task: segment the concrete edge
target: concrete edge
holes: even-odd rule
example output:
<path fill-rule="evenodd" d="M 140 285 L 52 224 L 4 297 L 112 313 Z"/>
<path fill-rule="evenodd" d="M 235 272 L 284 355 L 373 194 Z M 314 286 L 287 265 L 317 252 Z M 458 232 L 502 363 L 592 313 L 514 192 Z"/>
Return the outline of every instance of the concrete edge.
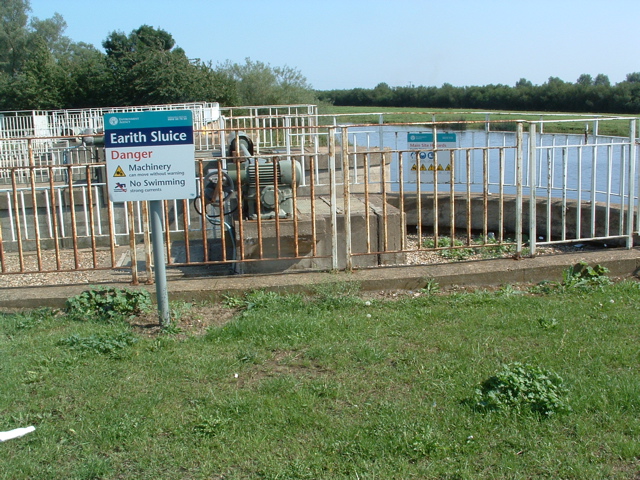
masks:
<path fill-rule="evenodd" d="M 350 272 L 309 272 L 262 275 L 242 275 L 226 277 L 185 277 L 168 280 L 169 297 L 171 301 L 218 301 L 225 295 L 239 295 L 248 291 L 262 289 L 267 291 L 306 293 L 312 292 L 315 286 L 330 283 L 357 283 L 362 291 L 391 290 L 416 290 L 424 287 L 430 279 L 438 283 L 441 288 L 446 289 L 455 286 L 476 287 L 512 284 L 533 284 L 545 281 L 561 281 L 564 270 L 584 260 L 590 265 L 600 265 L 609 269 L 611 277 L 630 277 L 636 275 L 640 267 L 640 250 L 613 249 L 601 251 L 518 259 L 502 259 L 418 266 L 399 266 L 357 270 Z M 4 288 L 0 297 L 0 308 L 28 308 L 45 307 L 60 308 L 64 306 L 67 299 L 91 288 L 88 284 L 71 285 Z M 110 283 L 98 285 L 121 288 L 135 288 L 146 289 L 155 297 L 155 285 L 143 285 L 132 287 L 126 283 Z"/>

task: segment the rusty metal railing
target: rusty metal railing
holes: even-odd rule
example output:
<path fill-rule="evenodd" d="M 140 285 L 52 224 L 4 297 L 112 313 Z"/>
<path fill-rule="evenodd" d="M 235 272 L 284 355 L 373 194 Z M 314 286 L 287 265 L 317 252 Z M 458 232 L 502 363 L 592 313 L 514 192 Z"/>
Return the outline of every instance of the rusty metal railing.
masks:
<path fill-rule="evenodd" d="M 629 138 L 540 135 L 541 122 L 515 121 L 515 131 L 451 130 L 451 121 L 381 125 L 317 125 L 312 122 L 289 122 L 285 115 L 271 126 L 260 118 L 214 134 L 222 138 L 240 135 L 240 128 L 260 146 L 259 153 L 202 151 L 193 162 L 197 179 L 197 199 L 163 201 L 164 236 L 167 265 L 175 269 L 199 268 L 203 274 L 246 274 L 278 271 L 347 269 L 480 258 L 495 254 L 513 256 L 533 255 L 551 245 L 592 242 L 621 243 L 629 248 L 638 225 L 636 120 L 629 120 Z M 28 164 L 0 167 L 0 262 L 0 274 L 106 271 L 128 272 L 132 283 L 151 281 L 152 267 L 148 212 L 145 201 L 114 205 L 108 200 L 103 159 L 92 146 L 85 157 L 61 164 L 41 161 L 36 139 L 27 138 Z M 408 132 L 427 131 L 437 140 L 439 132 L 456 133 L 456 144 L 413 147 L 406 141 Z M 225 211 L 226 193 L 208 184 L 223 185 L 228 172 L 237 172 L 233 180 L 233 211 Z M 258 139 L 306 138 L 303 143 L 288 142 L 272 147 Z M 281 175 L 281 161 L 296 165 L 285 183 Z M 253 170 L 246 165 L 260 161 Z"/>

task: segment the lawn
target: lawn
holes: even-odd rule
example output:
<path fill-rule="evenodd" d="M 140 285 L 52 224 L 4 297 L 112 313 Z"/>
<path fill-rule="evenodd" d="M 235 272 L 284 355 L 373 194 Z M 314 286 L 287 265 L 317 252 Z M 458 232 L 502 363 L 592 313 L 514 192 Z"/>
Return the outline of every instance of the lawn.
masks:
<path fill-rule="evenodd" d="M 491 291 L 441 291 L 433 281 L 414 292 L 365 294 L 350 284 L 322 285 L 310 296 L 257 292 L 203 305 L 174 304 L 174 324 L 165 331 L 146 328 L 143 314 L 124 320 L 118 316 L 43 310 L 0 314 L 1 389 L 0 398 L 0 431 L 35 425 L 35 432 L 0 444 L 0 479 L 411 479 L 632 479 L 640 476 L 640 330 L 638 326 L 639 283 L 630 280 L 608 285 L 597 271 L 579 278 L 567 275 L 564 283 L 504 287 Z M 511 399 L 479 394 L 481 383 L 508 370 L 520 393 Z M 544 402 L 544 408 L 533 408 L 533 397 Z M 548 391 L 551 382 L 562 388 Z"/>

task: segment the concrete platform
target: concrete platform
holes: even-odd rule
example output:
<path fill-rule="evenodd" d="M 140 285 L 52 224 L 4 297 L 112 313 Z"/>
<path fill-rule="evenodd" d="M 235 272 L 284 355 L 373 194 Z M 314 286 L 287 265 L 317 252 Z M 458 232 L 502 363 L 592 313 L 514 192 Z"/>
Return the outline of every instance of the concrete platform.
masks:
<path fill-rule="evenodd" d="M 335 273 L 294 273 L 259 275 L 239 275 L 223 277 L 195 277 L 170 278 L 168 284 L 170 300 L 196 301 L 221 299 L 223 295 L 236 294 L 258 289 L 286 292 L 312 292 L 314 285 L 330 283 L 356 282 L 363 291 L 395 290 L 417 290 L 424 287 L 431 278 L 444 289 L 454 286 L 494 286 L 510 284 L 535 283 L 543 281 L 561 281 L 563 270 L 583 260 L 592 265 L 601 265 L 609 269 L 612 277 L 634 277 L 640 268 L 640 249 L 611 249 L 601 251 L 538 257 L 518 260 L 500 259 L 421 266 L 382 267 Z M 87 285 L 5 288 L 0 293 L 0 308 L 32 308 L 40 306 L 62 307 L 67 299 L 88 289 Z M 141 285 L 133 288 L 145 288 L 155 295 L 155 285 Z M 128 283 L 111 283 L 106 285 L 122 288 L 129 287 Z"/>

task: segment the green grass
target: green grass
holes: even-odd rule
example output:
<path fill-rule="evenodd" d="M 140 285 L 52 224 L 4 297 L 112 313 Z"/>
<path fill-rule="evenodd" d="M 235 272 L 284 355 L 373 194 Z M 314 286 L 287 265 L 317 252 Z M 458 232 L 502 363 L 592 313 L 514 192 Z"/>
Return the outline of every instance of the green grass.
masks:
<path fill-rule="evenodd" d="M 472 109 L 458 110 L 426 108 L 372 107 L 349 107 L 326 105 L 322 104 L 319 108 L 320 118 L 321 124 L 333 124 L 333 115 L 339 115 L 339 122 L 343 122 L 360 124 L 379 123 L 379 113 L 384 113 L 384 123 L 413 123 L 432 122 L 434 114 L 437 122 L 452 122 L 450 126 L 440 128 L 453 130 L 462 128 L 469 129 L 484 129 L 484 123 L 486 119 L 486 112 Z M 593 118 L 603 114 L 596 114 L 592 117 L 577 114 L 573 115 L 562 113 L 553 115 L 549 112 L 502 112 L 496 111 L 491 113 L 490 118 L 492 122 L 501 122 L 501 126 L 495 125 L 490 128 L 497 130 L 516 130 L 516 120 L 537 122 L 543 119 L 550 122 L 544 124 L 544 133 L 568 133 L 583 134 L 585 130 L 585 124 L 589 123 L 589 135 L 593 132 Z M 628 137 L 629 133 L 629 121 L 624 119 L 600 121 L 598 126 L 599 134 Z M 475 122 L 462 127 L 462 122 Z M 558 120 L 576 120 L 569 122 L 558 122 Z M 586 123 L 585 119 L 590 117 L 591 121 Z M 525 131 L 529 126 L 525 125 Z"/>
<path fill-rule="evenodd" d="M 49 310 L 0 315 L 0 343 L 2 386 L 0 393 L 0 430 L 36 425 L 35 433 L 0 444 L 0 479 L 337 479 L 533 479 L 631 479 L 640 473 L 640 330 L 638 326 L 639 283 L 628 281 L 612 285 L 569 282 L 563 287 L 551 283 L 529 288 L 508 285 L 495 291 L 441 293 L 431 280 L 419 294 L 410 294 L 391 300 L 360 298 L 353 287 L 326 285 L 313 298 L 260 292 L 210 305 L 211 315 L 233 306 L 237 315 L 223 326 L 213 326 L 203 335 L 188 334 L 188 310 L 181 311 L 182 332 L 148 335 L 123 321 L 80 320 Z M 530 365 L 561 377 L 569 411 L 544 416 L 525 410 L 505 409 L 482 411 L 474 407 L 475 391 L 506 364 Z"/>

